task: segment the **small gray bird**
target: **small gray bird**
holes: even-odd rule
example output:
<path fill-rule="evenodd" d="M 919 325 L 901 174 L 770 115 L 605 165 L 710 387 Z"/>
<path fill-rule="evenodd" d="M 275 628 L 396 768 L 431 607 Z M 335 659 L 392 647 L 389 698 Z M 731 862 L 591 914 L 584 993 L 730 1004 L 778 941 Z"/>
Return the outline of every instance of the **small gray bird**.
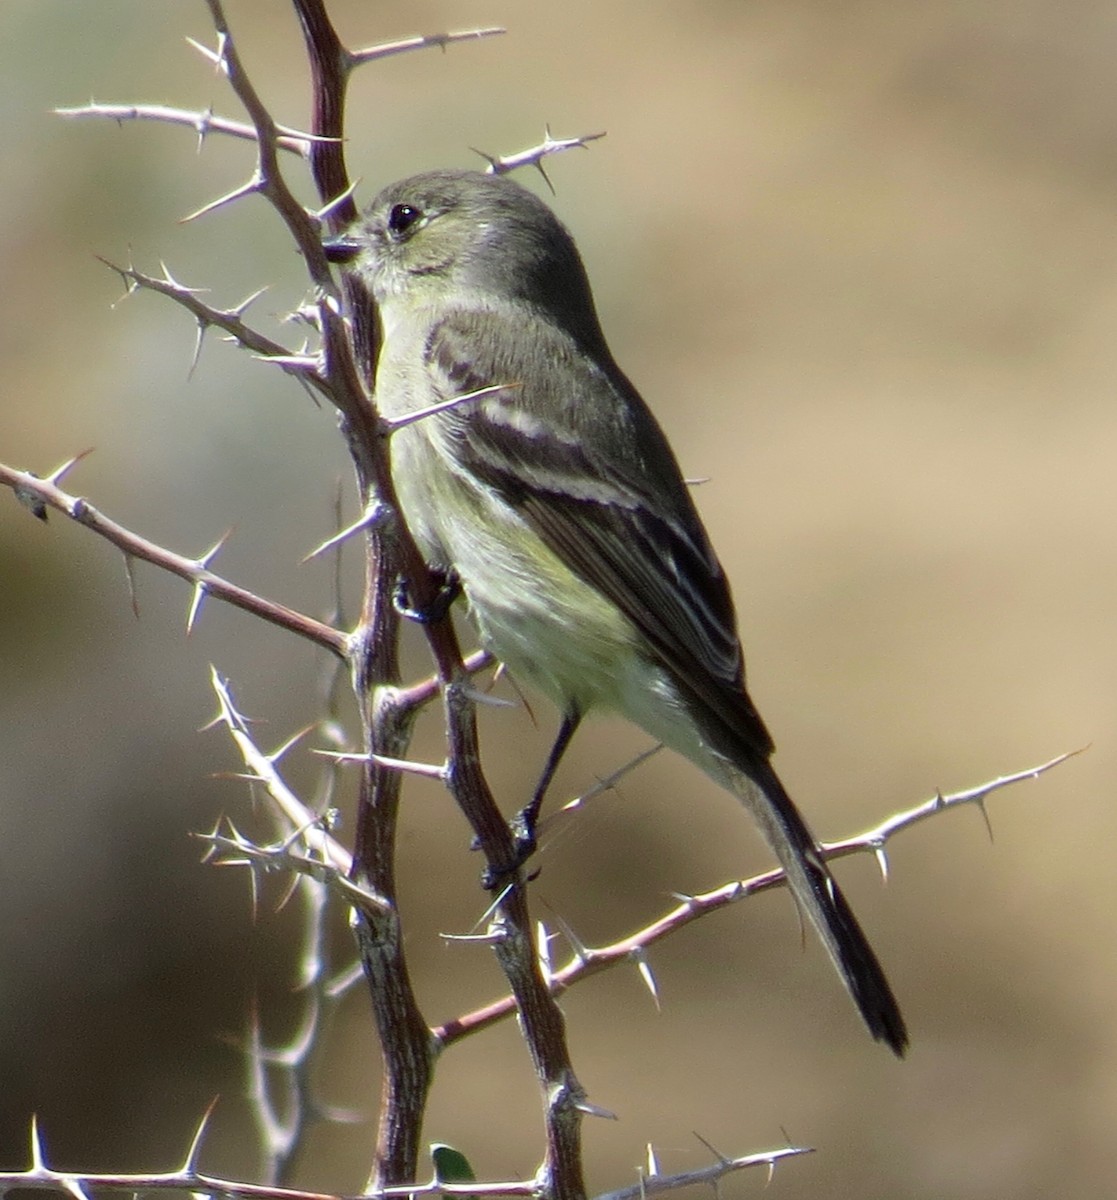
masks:
<path fill-rule="evenodd" d="M 327 243 L 327 257 L 360 273 L 379 305 L 383 334 L 374 398 L 383 416 L 393 420 L 476 391 L 482 394 L 401 427 L 390 436 L 391 464 L 403 516 L 431 568 L 460 583 L 484 644 L 520 679 L 545 693 L 563 712 L 562 728 L 541 783 L 520 822 L 527 847 L 544 789 L 582 715 L 595 708 L 615 710 L 697 765 L 749 809 L 776 854 L 801 909 L 813 924 L 872 1035 L 901 1055 L 908 1043 L 904 1022 L 883 970 L 804 821 L 770 764 L 774 743 L 746 691 L 742 653 L 729 587 L 665 436 L 639 394 L 616 364 L 601 331 L 584 266 L 570 234 L 540 199 L 507 177 L 450 170 L 417 175 L 385 188 L 350 232 Z"/>

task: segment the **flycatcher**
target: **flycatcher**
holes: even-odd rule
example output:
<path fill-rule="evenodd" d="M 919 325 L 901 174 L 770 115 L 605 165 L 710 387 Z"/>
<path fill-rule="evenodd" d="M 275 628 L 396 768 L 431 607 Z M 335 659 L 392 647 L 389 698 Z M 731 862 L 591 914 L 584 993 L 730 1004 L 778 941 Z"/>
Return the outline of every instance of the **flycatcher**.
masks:
<path fill-rule="evenodd" d="M 685 757 L 740 800 L 757 821 L 873 1036 L 901 1055 L 908 1042 L 904 1022 L 882 968 L 797 809 L 770 764 L 774 743 L 746 691 L 742 652 L 729 588 L 666 437 L 641 397 L 614 361 L 600 327 L 585 269 L 570 234 L 540 199 L 507 177 L 450 170 L 417 175 L 385 188 L 349 233 L 326 244 L 329 258 L 361 273 L 379 305 L 383 334 L 374 397 L 382 416 L 394 421 L 472 393 L 482 393 L 401 426 L 390 435 L 391 466 L 403 516 L 431 568 L 460 583 L 483 642 L 510 671 L 548 696 L 563 713 L 562 731 L 523 823 L 528 844 L 542 792 L 581 716 L 593 708 L 615 710 Z"/>

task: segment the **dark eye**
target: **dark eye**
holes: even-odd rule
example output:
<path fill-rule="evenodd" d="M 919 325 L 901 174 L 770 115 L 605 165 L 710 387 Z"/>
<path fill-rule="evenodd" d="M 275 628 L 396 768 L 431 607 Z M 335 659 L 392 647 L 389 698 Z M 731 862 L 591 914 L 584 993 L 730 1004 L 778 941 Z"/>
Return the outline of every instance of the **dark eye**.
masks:
<path fill-rule="evenodd" d="M 388 220 L 388 227 L 395 234 L 402 235 L 418 222 L 423 215 L 422 211 L 411 204 L 400 203 L 393 206 L 390 212 Z"/>

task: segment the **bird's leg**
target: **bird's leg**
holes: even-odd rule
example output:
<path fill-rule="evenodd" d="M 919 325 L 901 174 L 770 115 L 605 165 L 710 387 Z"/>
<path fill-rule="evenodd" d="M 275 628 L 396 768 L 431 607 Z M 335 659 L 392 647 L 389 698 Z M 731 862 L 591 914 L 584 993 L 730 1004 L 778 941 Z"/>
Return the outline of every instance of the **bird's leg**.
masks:
<path fill-rule="evenodd" d="M 511 829 L 515 838 L 518 857 L 522 864 L 536 849 L 535 829 L 539 813 L 550 785 L 562 759 L 580 723 L 582 715 L 576 708 L 564 713 L 558 733 L 549 753 L 542 773 L 530 801 L 511 821 Z"/>
<path fill-rule="evenodd" d="M 452 572 L 442 572 L 432 568 L 431 573 L 437 581 L 437 591 L 433 600 L 424 607 L 417 607 L 412 604 L 407 581 L 401 576 L 397 580 L 393 596 L 393 603 L 396 610 L 403 617 L 424 625 L 434 624 L 445 616 L 456 599 L 461 595 L 462 587 L 457 575 Z"/>

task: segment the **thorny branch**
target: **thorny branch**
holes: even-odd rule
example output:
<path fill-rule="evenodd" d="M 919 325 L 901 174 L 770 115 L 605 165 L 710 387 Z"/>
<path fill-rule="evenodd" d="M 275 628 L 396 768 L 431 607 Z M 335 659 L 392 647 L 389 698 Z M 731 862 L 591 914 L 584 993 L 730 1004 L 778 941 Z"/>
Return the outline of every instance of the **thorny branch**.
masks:
<path fill-rule="evenodd" d="M 0 1197 L 10 1190 L 31 1189 L 64 1192 L 74 1200 L 87 1200 L 94 1190 L 137 1192 L 172 1190 L 199 1193 L 222 1200 L 408 1200 L 412 1196 L 479 1197 L 540 1197 L 538 1181 L 524 1181 L 451 1183 L 438 1178 L 437 1173 L 425 1182 L 380 1187 L 351 1197 L 271 1185 L 252 1184 L 208 1174 L 198 1169 L 198 1157 L 212 1106 L 197 1127 L 183 1165 L 168 1172 L 143 1174 L 98 1173 L 57 1170 L 47 1164 L 37 1121 L 31 1121 L 31 1166 L 23 1171 L 0 1171 Z M 680 1189 L 700 1182 L 714 1187 L 727 1175 L 754 1167 L 766 1167 L 770 1178 L 778 1161 L 811 1152 L 808 1148 L 789 1147 L 732 1158 L 718 1155 L 710 1166 L 676 1174 L 662 1174 L 657 1169 L 642 1173 L 638 1182 L 630 1187 L 602 1194 L 594 1200 L 638 1200 L 642 1195 Z"/>
<path fill-rule="evenodd" d="M 583 1200 L 580 1120 L 590 1107 L 574 1074 L 555 997 L 582 978 L 622 962 L 635 962 L 654 989 L 646 950 L 694 919 L 785 881 L 778 870 L 686 899 L 659 920 L 612 946 L 591 950 L 575 944 L 571 963 L 553 972 L 540 949 L 527 908 L 527 887 L 518 873 L 495 901 L 490 934 L 512 995 L 436 1029 L 427 1026 L 411 989 L 396 902 L 394 839 L 402 773 L 385 764 L 404 758 L 418 707 L 443 694 L 450 747 L 445 775 L 451 792 L 469 819 L 490 866 L 500 871 L 512 858 L 512 838 L 482 775 L 469 673 L 486 661 L 482 655 L 464 663 L 452 623 L 444 619 L 428 627 L 437 680 L 404 688 L 399 685 L 392 586 L 404 577 L 416 607 L 427 607 L 436 585 L 398 518 L 381 425 L 371 395 L 379 333 L 373 302 L 354 277 L 335 283 L 321 246 L 322 226 L 336 232 L 357 212 L 343 155 L 346 81 L 357 66 L 406 50 L 486 37 L 497 29 L 435 35 L 356 50 L 342 46 L 321 0 L 294 0 L 312 69 L 313 119 L 308 133 L 277 124 L 244 68 L 220 0 L 205 0 L 217 35 L 216 49 L 197 47 L 215 65 L 247 112 L 248 123 L 161 105 L 91 105 L 58 111 L 69 117 L 154 121 L 193 128 L 201 144 L 211 132 L 248 142 L 256 148 L 256 163 L 247 181 L 190 215 L 193 219 L 249 196 L 262 195 L 283 221 L 306 262 L 320 351 L 294 352 L 252 329 L 242 318 L 253 297 L 228 310 L 209 305 L 165 271 L 162 278 L 114 265 L 129 289 L 157 291 L 191 313 L 201 336 L 211 327 L 293 376 L 335 407 L 353 461 L 361 496 L 366 554 L 365 593 L 360 622 L 351 635 L 247 592 L 208 570 L 219 545 L 199 559 L 184 558 L 137 536 L 57 486 L 76 458 L 45 478 L 0 465 L 0 481 L 40 518 L 52 507 L 94 530 L 132 559 L 146 560 L 193 583 L 192 624 L 204 596 L 215 596 L 313 641 L 347 663 L 362 720 L 361 784 L 355 844 L 351 852 L 337 841 L 322 820 L 287 789 L 275 767 L 285 748 L 268 756 L 255 747 L 221 677 L 214 676 L 221 717 L 246 762 L 245 777 L 265 788 L 284 818 L 278 843 L 266 847 L 248 840 L 228 821 L 206 837 L 217 860 L 249 866 L 253 873 L 282 866 L 321 896 L 335 891 L 360 914 L 358 941 L 382 1047 L 385 1087 L 370 1195 L 532 1195 L 554 1200 Z M 416 1183 L 422 1120 L 436 1058 L 444 1047 L 514 1012 L 518 1013 L 544 1096 L 547 1151 L 535 1179 L 525 1183 Z M 36 1127 L 32 1128 L 32 1166 L 23 1172 L 0 1172 L 0 1195 L 12 1188 L 51 1188 L 87 1200 L 90 1189 L 186 1189 L 223 1197 L 322 1200 L 317 1194 L 220 1179 L 197 1170 L 204 1119 L 182 1166 L 172 1172 L 139 1176 L 59 1172 L 47 1166 Z M 1049 770 L 1068 755 L 1033 769 L 910 809 L 862 835 L 822 848 L 826 857 L 872 852 L 885 869 L 884 845 L 892 835 L 948 808 L 982 802 L 993 790 Z M 721 1158 L 698 1172 L 664 1176 L 653 1166 L 636 1185 L 601 1200 L 635 1200 L 640 1194 L 717 1181 L 730 1172 L 805 1152 L 792 1148 L 739 1158 Z M 555 140 L 548 129 L 542 144 L 516 155 L 483 155 L 494 173 L 542 163 L 546 157 L 603 135 Z M 275 1118 L 266 1095 L 258 1090 L 256 1102 L 276 1170 L 289 1161 L 302 1126 L 286 1128 Z M 308 162 L 323 208 L 309 213 L 296 199 L 279 168 L 281 151 Z M 259 1083 L 267 1055 L 255 1030 L 250 1060 Z"/>
<path fill-rule="evenodd" d="M 343 632 L 289 608 L 244 589 L 209 570 L 214 551 L 200 558 L 192 559 L 166 549 L 110 519 L 83 498 L 66 493 L 57 486 L 57 482 L 84 454 L 64 464 L 45 478 L 0 463 L 0 484 L 11 488 L 25 505 L 44 518 L 48 509 L 55 509 L 105 538 L 124 553 L 130 570 L 133 559 L 147 561 L 194 584 L 195 603 L 191 607 L 192 617 L 196 617 L 200 599 L 207 595 L 213 596 L 313 642 L 343 659 L 347 654 L 348 638 Z"/>

